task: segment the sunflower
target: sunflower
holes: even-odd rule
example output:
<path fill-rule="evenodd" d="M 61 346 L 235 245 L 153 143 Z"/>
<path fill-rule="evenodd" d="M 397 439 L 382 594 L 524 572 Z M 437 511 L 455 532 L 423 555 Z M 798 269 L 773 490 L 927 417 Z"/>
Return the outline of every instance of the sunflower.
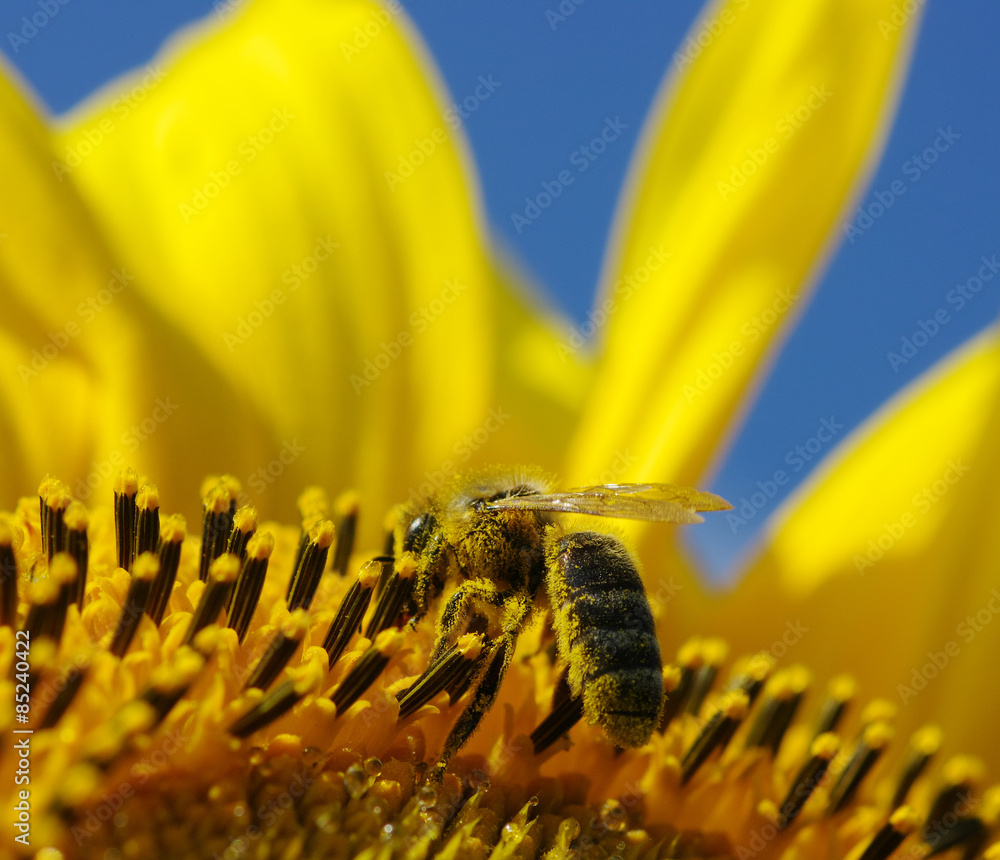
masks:
<path fill-rule="evenodd" d="M 4 303 L 4 491 L 42 486 L 0 523 L 4 591 L 5 733 L 17 738 L 16 682 L 32 686 L 30 756 L 6 744 L 2 763 L 11 809 L 27 802 L 32 851 L 48 844 L 51 856 L 519 856 L 887 856 L 907 840 L 913 851 L 983 849 L 999 812 L 981 761 L 953 755 L 937 770 L 927 761 L 968 747 L 996 767 L 999 750 L 980 733 L 1000 694 L 992 680 L 995 539 L 978 527 L 992 506 L 989 448 L 1000 357 L 995 332 L 979 338 L 873 418 L 783 512 L 743 582 L 726 598 L 706 594 L 671 527 L 624 525 L 618 531 L 641 559 L 665 657 L 666 711 L 649 744 L 622 753 L 594 726 L 576 724 L 544 624 L 525 631 L 496 703 L 441 781 L 423 779 L 457 714 L 461 682 L 400 715 L 406 691 L 426 665 L 435 634 L 429 619 L 413 630 L 363 615 L 384 577 L 406 580 L 407 561 L 375 562 L 391 504 L 432 498 L 466 469 L 488 462 L 533 463 L 560 474 L 565 485 L 664 479 L 699 486 L 761 366 L 802 302 L 833 227 L 873 160 L 911 48 L 917 15 L 890 2 L 734 2 L 710 7 L 692 33 L 699 48 L 662 87 L 622 200 L 600 305 L 607 320 L 594 358 L 564 341 L 556 318 L 539 310 L 486 242 L 466 148 L 445 117 L 440 85 L 397 3 L 257 3 L 176 39 L 153 64 L 102 92 L 60 127 L 47 127 L 18 85 L 1 82 L 4 201 Z M 4 849 L 25 849 L 20 811 L 4 818 Z M 482 645 L 471 638 L 451 656 L 460 678 Z M 737 336 L 745 321 L 766 312 L 774 321 L 750 341 Z M 297 503 L 302 528 L 263 522 L 251 504 L 286 521 Z M 35 632 L 26 675 L 16 626 Z M 809 115 L 786 137 L 774 131 L 786 115 Z M 813 716 L 799 716 L 809 687 L 821 690 Z M 329 499 L 306 485 L 357 490 Z"/>

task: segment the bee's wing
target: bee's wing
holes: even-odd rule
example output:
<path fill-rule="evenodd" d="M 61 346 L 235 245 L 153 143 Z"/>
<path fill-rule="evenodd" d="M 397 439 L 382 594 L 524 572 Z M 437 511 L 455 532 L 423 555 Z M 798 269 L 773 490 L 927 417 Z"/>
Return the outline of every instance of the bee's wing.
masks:
<path fill-rule="evenodd" d="M 485 506 L 491 510 L 516 509 L 580 514 L 662 522 L 695 523 L 704 521 L 696 512 L 732 509 L 731 505 L 719 496 L 689 488 L 670 484 L 608 484 L 577 488 L 561 493 L 515 496 L 495 500 Z"/>

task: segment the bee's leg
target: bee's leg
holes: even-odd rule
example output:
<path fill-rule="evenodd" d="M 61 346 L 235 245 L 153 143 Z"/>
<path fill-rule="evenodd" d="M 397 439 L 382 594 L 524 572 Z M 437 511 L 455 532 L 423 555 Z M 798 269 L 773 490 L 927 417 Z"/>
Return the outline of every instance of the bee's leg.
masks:
<path fill-rule="evenodd" d="M 517 641 L 517 633 L 512 631 L 501 636 L 483 657 L 484 669 L 475 684 L 475 692 L 471 701 L 450 732 L 439 760 L 429 772 L 427 778 L 429 782 L 440 782 L 451 758 L 467 741 L 475 731 L 483 717 L 489 710 L 496 699 L 503 679 L 513 656 Z"/>
<path fill-rule="evenodd" d="M 447 649 L 452 646 L 463 631 L 463 624 L 478 604 L 482 611 L 478 613 L 487 618 L 494 613 L 489 610 L 496 610 L 504 605 L 505 595 L 498 592 L 493 584 L 480 580 L 468 580 L 455 590 L 447 602 L 437 623 L 437 636 L 429 662 L 430 666 L 439 660 Z"/>
<path fill-rule="evenodd" d="M 449 734 L 439 761 L 430 772 L 429 780 L 440 781 L 451 757 L 467 742 L 497 698 L 501 684 L 513 657 L 519 634 L 532 614 L 533 600 L 529 594 L 522 593 L 498 592 L 493 584 L 480 581 L 467 583 L 472 586 L 467 601 L 480 601 L 478 610 L 484 614 L 494 607 L 494 632 L 479 659 L 481 664 L 472 680 L 472 699 Z"/>
<path fill-rule="evenodd" d="M 412 686 L 399 693 L 399 699 L 407 702 L 407 708 L 413 707 L 416 700 L 411 697 L 419 695 L 423 698 L 430 692 L 431 697 L 448 685 L 449 678 L 445 678 L 442 686 L 442 664 L 455 655 L 467 621 L 471 615 L 475 614 L 488 623 L 488 618 L 495 614 L 504 601 L 504 597 L 491 583 L 471 580 L 462 584 L 450 597 L 437 623 L 437 634 L 426 669 Z M 489 657 L 489 651 L 478 652 L 473 678 L 479 673 L 481 663 Z M 453 701 L 462 694 L 452 691 Z M 468 643 L 463 650 L 470 653 Z"/>

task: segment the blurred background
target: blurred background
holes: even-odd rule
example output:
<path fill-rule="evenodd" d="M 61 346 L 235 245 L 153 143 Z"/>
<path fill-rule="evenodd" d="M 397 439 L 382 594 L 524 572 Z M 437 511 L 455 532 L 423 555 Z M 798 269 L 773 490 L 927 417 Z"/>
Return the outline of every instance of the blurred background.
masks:
<path fill-rule="evenodd" d="M 932 0 L 924 6 L 924 20 L 897 114 L 867 187 L 845 215 L 827 270 L 819 274 L 819 289 L 790 338 L 726 458 L 719 463 L 710 488 L 738 504 L 782 468 L 793 479 L 737 531 L 721 517 L 688 532 L 693 548 L 718 581 L 725 580 L 780 502 L 834 446 L 827 443 L 814 457 L 806 448 L 824 420 L 843 427 L 834 440 L 839 441 L 897 391 L 996 318 L 1000 303 L 1000 276 L 972 294 L 964 286 L 986 259 L 1000 254 L 1000 159 L 996 158 L 1000 127 L 998 104 L 1000 4 L 983 0 L 947 5 Z M 622 183 L 645 117 L 665 73 L 674 66 L 703 4 L 694 0 L 637 0 L 628 4 L 549 0 L 507 3 L 402 2 L 434 58 L 472 147 L 494 240 L 530 274 L 545 302 L 563 315 L 567 329 L 585 326 L 596 293 L 605 247 Z M 169 34 L 203 17 L 215 20 L 239 13 L 243 0 L 170 0 L 75 2 L 5 0 L 0 10 L 4 54 L 54 116 L 63 113 L 115 76 L 150 61 Z M 567 201 L 528 226 L 513 220 L 546 181 L 563 169 L 574 151 L 598 134 L 608 117 L 626 126 L 624 132 L 565 192 Z M 905 364 L 889 358 L 942 309 L 948 317 Z M 46 18 L 29 40 L 21 35 L 26 19 Z M 879 205 L 900 182 L 906 191 L 887 207 Z M 489 82 L 487 99 L 473 95 L 483 81 Z"/>

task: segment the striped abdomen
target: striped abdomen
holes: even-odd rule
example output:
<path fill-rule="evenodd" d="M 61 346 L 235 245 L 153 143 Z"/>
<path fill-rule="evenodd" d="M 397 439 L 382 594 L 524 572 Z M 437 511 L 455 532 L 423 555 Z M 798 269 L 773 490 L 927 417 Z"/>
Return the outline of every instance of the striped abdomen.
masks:
<path fill-rule="evenodd" d="M 549 545 L 547 553 L 546 582 L 560 654 L 569 665 L 568 682 L 574 697 L 582 694 L 584 713 L 590 723 L 598 722 L 612 741 L 625 748 L 645 745 L 659 721 L 664 698 L 661 659 L 653 618 L 639 572 L 632 557 L 616 537 L 594 532 L 580 532 L 563 536 Z"/>

